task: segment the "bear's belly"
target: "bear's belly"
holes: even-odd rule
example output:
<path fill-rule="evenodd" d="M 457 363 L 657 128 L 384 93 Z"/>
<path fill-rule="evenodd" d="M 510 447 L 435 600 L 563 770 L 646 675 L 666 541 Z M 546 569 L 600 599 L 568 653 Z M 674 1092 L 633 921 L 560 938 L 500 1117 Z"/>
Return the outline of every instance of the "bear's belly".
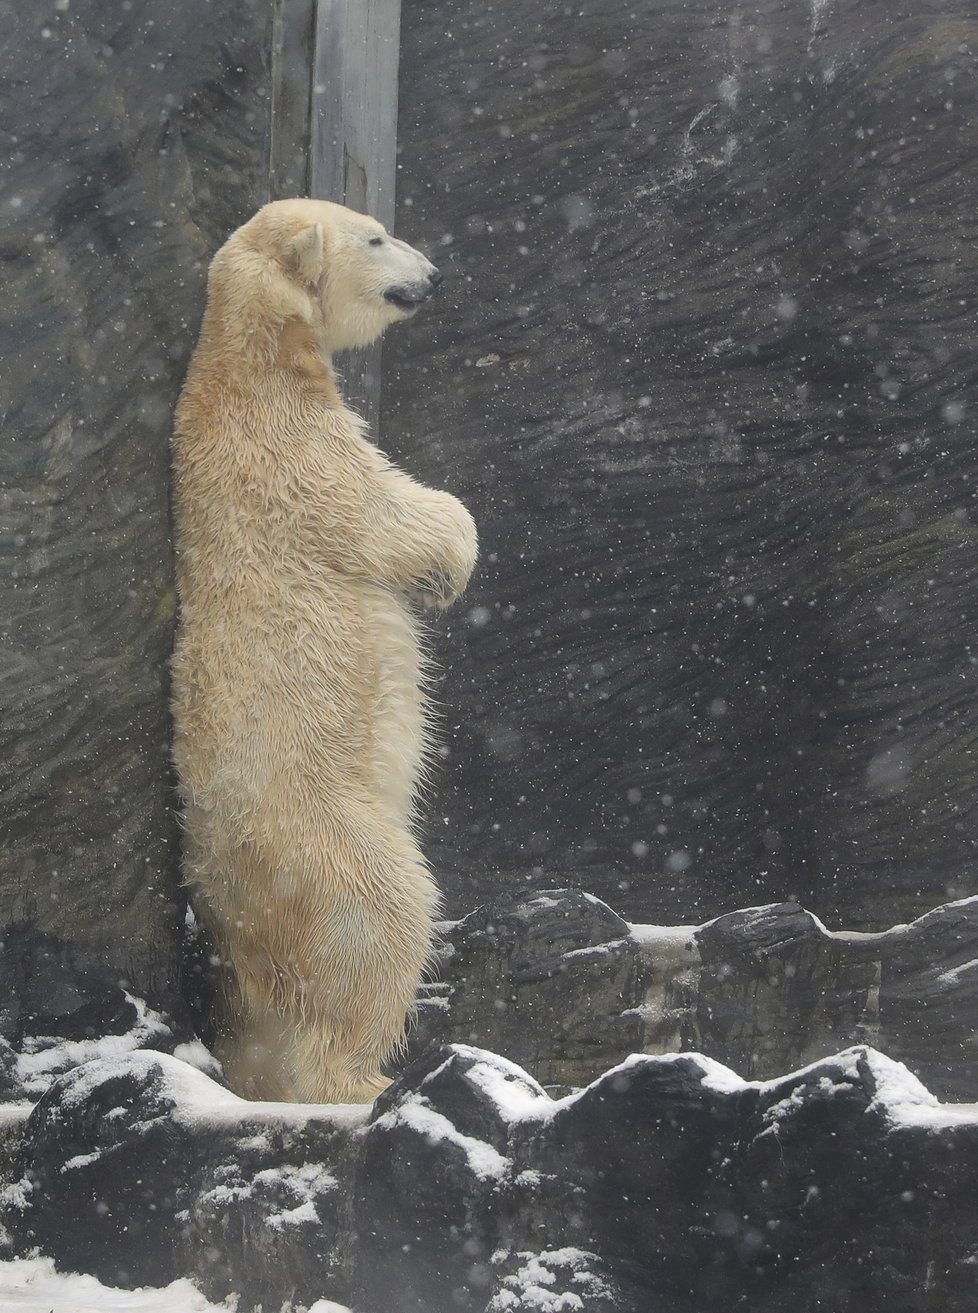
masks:
<path fill-rule="evenodd" d="M 403 825 L 409 822 L 426 752 L 425 725 L 425 702 L 418 626 L 409 609 L 384 589 L 378 588 L 364 593 L 364 613 L 373 668 L 374 704 L 371 719 L 372 746 L 370 756 L 375 794 L 389 819 Z"/>
<path fill-rule="evenodd" d="M 420 687 L 422 662 L 417 627 L 409 610 L 386 589 L 341 577 L 293 581 L 276 595 L 251 600 L 240 592 L 231 610 L 194 622 L 192 608 L 179 634 L 174 660 L 175 757 L 186 795 L 216 817 L 232 818 L 241 837 L 289 824 L 285 812 L 312 808 L 334 810 L 351 792 L 376 806 L 381 816 L 399 826 L 408 823 L 424 757 L 424 697 Z"/>

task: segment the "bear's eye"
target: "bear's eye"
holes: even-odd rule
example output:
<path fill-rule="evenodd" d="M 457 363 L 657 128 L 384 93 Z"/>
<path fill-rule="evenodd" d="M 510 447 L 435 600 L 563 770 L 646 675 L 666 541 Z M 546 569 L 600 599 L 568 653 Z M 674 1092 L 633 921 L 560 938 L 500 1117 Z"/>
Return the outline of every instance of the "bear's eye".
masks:
<path fill-rule="evenodd" d="M 383 237 L 376 236 L 369 239 L 369 245 L 374 246 L 380 246 L 384 244 Z"/>

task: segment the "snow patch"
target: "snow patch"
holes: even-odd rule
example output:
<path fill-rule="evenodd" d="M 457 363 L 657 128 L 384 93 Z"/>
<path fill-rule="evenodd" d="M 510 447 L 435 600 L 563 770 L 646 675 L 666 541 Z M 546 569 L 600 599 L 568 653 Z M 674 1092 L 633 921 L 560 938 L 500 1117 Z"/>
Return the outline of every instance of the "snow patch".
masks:
<path fill-rule="evenodd" d="M 774 1088 L 791 1079 L 802 1079 L 827 1061 L 839 1064 L 841 1077 L 855 1084 L 862 1084 L 863 1074 L 859 1064 L 864 1064 L 875 1086 L 875 1092 L 867 1110 L 881 1114 L 891 1127 L 913 1125 L 935 1128 L 978 1123 L 978 1104 L 942 1104 L 906 1066 L 869 1047 L 856 1047 L 822 1060 L 776 1080 L 745 1083 L 745 1087 L 761 1090 Z M 773 1120 L 789 1111 L 792 1105 L 800 1103 L 804 1097 L 803 1090 L 797 1090 L 768 1109 L 767 1118 Z M 819 1079 L 820 1088 L 841 1091 L 844 1087 L 826 1076 Z"/>
<path fill-rule="evenodd" d="M 459 1147 L 464 1153 L 471 1171 L 481 1180 L 497 1180 L 504 1177 L 510 1165 L 509 1160 L 501 1155 L 489 1144 L 459 1132 L 447 1117 L 433 1109 L 424 1097 L 415 1093 L 377 1120 L 374 1126 L 405 1124 L 431 1143 L 450 1143 Z"/>
<path fill-rule="evenodd" d="M 891 1124 L 926 1123 L 950 1110 L 944 1106 L 939 1101 L 904 1064 L 893 1060 L 874 1050 L 866 1050 L 866 1059 L 876 1086 L 876 1093 L 870 1107 L 883 1113 Z"/>
<path fill-rule="evenodd" d="M 567 961 L 575 958 L 582 959 L 599 958 L 602 954 L 607 954 L 618 948 L 626 941 L 623 937 L 603 943 L 570 950 L 561 954 L 561 961 Z"/>
<path fill-rule="evenodd" d="M 592 894 L 584 892 L 582 896 L 586 902 L 595 907 L 616 915 L 607 902 Z"/>
<path fill-rule="evenodd" d="M 596 1260 L 594 1254 L 568 1247 L 555 1250 L 544 1250 L 538 1254 L 518 1253 L 514 1257 L 521 1263 L 514 1274 L 503 1278 L 502 1287 L 487 1305 L 486 1313 L 505 1313 L 516 1308 L 537 1313 L 580 1313 L 588 1307 L 591 1300 L 612 1294 L 591 1269 Z M 499 1252 L 493 1255 L 493 1262 L 503 1261 L 510 1256 Z M 573 1284 L 577 1290 L 566 1289 Z"/>
<path fill-rule="evenodd" d="M 199 1039 L 194 1040 L 176 1045 L 173 1050 L 173 1056 L 210 1075 L 220 1070 L 220 1065 L 214 1057 Z"/>
<path fill-rule="evenodd" d="M 59 1169 L 61 1173 L 64 1173 L 84 1167 L 88 1166 L 98 1160 L 101 1155 L 101 1151 L 76 1155 L 64 1162 Z"/>
<path fill-rule="evenodd" d="M 17 1057 L 16 1071 L 28 1094 L 38 1099 L 58 1076 L 79 1065 L 100 1058 L 118 1058 L 140 1049 L 152 1048 L 153 1044 L 166 1040 L 171 1034 L 169 1027 L 161 1015 L 149 1007 L 142 999 L 125 992 L 125 999 L 136 1009 L 136 1019 L 130 1030 L 121 1035 L 108 1035 L 86 1040 L 67 1040 L 59 1037 L 33 1036 L 25 1038 L 22 1051 Z"/>
<path fill-rule="evenodd" d="M 622 1093 L 627 1090 L 631 1074 L 637 1069 L 646 1066 L 670 1063 L 691 1063 L 700 1069 L 701 1083 L 705 1089 L 719 1093 L 734 1093 L 747 1088 L 747 1083 L 724 1065 L 700 1053 L 687 1052 L 658 1055 L 634 1054 L 606 1072 L 583 1091 L 558 1102 L 564 1106 L 581 1097 L 596 1085 L 611 1082 L 613 1089 L 619 1082 Z"/>
<path fill-rule="evenodd" d="M 453 1046 L 453 1051 L 476 1060 L 466 1073 L 467 1078 L 487 1095 L 499 1110 L 502 1117 L 509 1122 L 532 1118 L 546 1117 L 554 1103 L 543 1089 L 518 1065 L 498 1055 L 473 1047 L 459 1044 Z"/>
<path fill-rule="evenodd" d="M 660 949 L 667 949 L 673 951 L 681 951 L 694 946 L 696 932 L 701 927 L 694 925 L 681 925 L 667 926 L 633 923 L 629 923 L 628 927 L 631 938 L 640 945 Z"/>
<path fill-rule="evenodd" d="M 236 1300 L 214 1305 L 188 1280 L 181 1279 L 163 1288 L 145 1288 L 126 1290 L 105 1286 L 92 1276 L 58 1273 L 52 1260 L 45 1258 L 11 1260 L 0 1264 L 0 1308 L 5 1313 L 225 1313 L 234 1308 Z M 317 1313 L 331 1313 L 328 1305 L 324 1308 L 317 1307 Z"/>
<path fill-rule="evenodd" d="M 0 1262 L 0 1310 L 4 1313 L 232 1313 L 238 1303 L 236 1294 L 219 1304 L 210 1302 L 190 1280 L 180 1279 L 163 1288 L 145 1287 L 129 1290 L 106 1286 L 92 1276 L 57 1272 L 52 1260 L 44 1257 Z M 352 1313 L 347 1307 L 327 1299 L 319 1299 L 309 1308 L 308 1313 Z"/>
<path fill-rule="evenodd" d="M 962 976 L 972 972 L 978 967 L 978 959 L 972 959 L 956 967 L 951 968 L 941 973 L 938 978 L 941 983 L 953 986 L 958 984 Z"/>
<path fill-rule="evenodd" d="M 288 1227 L 306 1224 L 318 1225 L 320 1220 L 316 1207 L 316 1197 L 338 1188 L 338 1180 L 320 1164 L 307 1162 L 301 1166 L 285 1165 L 260 1171 L 249 1181 L 242 1183 L 219 1183 L 202 1195 L 200 1200 L 220 1207 L 260 1194 L 264 1209 L 272 1209 L 275 1192 L 282 1194 L 290 1205 L 268 1213 L 264 1220 L 269 1229 L 280 1231 Z M 233 1165 L 225 1173 L 229 1175 L 235 1172 Z"/>

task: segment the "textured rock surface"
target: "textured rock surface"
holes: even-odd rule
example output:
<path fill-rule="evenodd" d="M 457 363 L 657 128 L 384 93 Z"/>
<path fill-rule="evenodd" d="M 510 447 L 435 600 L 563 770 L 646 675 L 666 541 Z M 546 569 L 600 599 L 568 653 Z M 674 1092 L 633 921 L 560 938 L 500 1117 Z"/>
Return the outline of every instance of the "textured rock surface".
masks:
<path fill-rule="evenodd" d="M 178 943 L 173 820 L 169 813 L 167 668 L 175 606 L 168 530 L 168 437 L 173 406 L 202 305 L 205 263 L 226 232 L 261 202 L 266 168 L 268 5 L 232 0 L 200 6 L 133 0 L 122 7 L 86 0 L 48 7 L 27 22 L 21 6 L 0 2 L 0 67 L 11 94 L 4 99 L 3 222 L 5 313 L 0 331 L 4 427 L 0 508 L 0 606 L 5 709 L 0 746 L 0 827 L 0 926 L 25 919 L 72 942 L 79 967 L 109 965 L 140 994 L 159 998 L 173 981 Z"/>
<path fill-rule="evenodd" d="M 311 1109 L 294 1105 L 246 1104 L 178 1059 L 155 1053 L 135 1053 L 124 1058 L 95 1060 L 63 1076 L 29 1115 L 8 1196 L 7 1223 L 19 1250 L 37 1245 L 69 1270 L 88 1272 L 113 1285 L 163 1284 L 189 1274 L 217 1298 L 243 1289 L 242 1310 L 264 1302 L 266 1309 L 293 1298 L 308 1303 L 339 1284 L 339 1228 L 349 1194 L 350 1130 L 365 1118 L 367 1109 Z"/>
<path fill-rule="evenodd" d="M 851 927 L 904 915 L 973 885 L 971 626 L 974 602 L 972 297 L 975 19 L 964 3 L 857 10 L 819 4 L 666 3 L 648 14 L 607 4 L 566 18 L 560 5 L 480 7 L 467 0 L 405 5 L 400 228 L 459 274 L 442 310 L 392 342 L 385 441 L 420 474 L 454 483 L 480 514 L 485 545 L 482 593 L 447 625 L 445 702 L 453 741 L 430 843 L 459 913 L 502 883 L 520 889 L 553 877 L 587 883 L 633 920 L 702 918 L 762 897 L 793 898 Z M 31 95 L 10 97 L 3 205 L 8 324 L 3 331 L 5 442 L 0 536 L 5 689 L 0 924 L 23 920 L 71 941 L 78 977 L 105 963 L 154 1006 L 174 974 L 173 829 L 167 810 L 165 663 L 173 611 L 165 511 L 168 419 L 201 302 L 204 262 L 225 232 L 264 197 L 270 10 L 245 0 L 221 0 L 199 15 L 137 1 L 118 15 L 82 0 L 30 24 L 0 5 L 6 80 Z M 891 1015 L 916 1009 L 916 982 L 891 978 Z M 853 1024 L 840 1000 L 835 1029 Z"/>
<path fill-rule="evenodd" d="M 939 907 L 913 923 L 874 934 L 830 932 L 808 912 L 791 903 L 732 912 L 702 926 L 660 927 L 626 923 L 597 898 L 572 890 L 548 890 L 524 896 L 505 896 L 446 928 L 439 981 L 425 989 L 411 1046 L 416 1054 L 441 1041 L 484 1045 L 522 1065 L 545 1085 L 582 1086 L 633 1052 L 700 1051 L 749 1077 L 771 1077 L 855 1043 L 869 1042 L 908 1064 L 941 1098 L 972 1099 L 978 1087 L 978 1044 L 974 1035 L 978 1002 L 978 897 Z"/>
<path fill-rule="evenodd" d="M 88 1061 L 146 1049 L 176 1053 L 211 1076 L 223 1081 L 219 1065 L 200 1041 L 190 1036 L 181 1012 L 175 1022 L 173 1015 L 157 1012 L 120 982 L 112 965 L 80 958 L 74 945 L 22 923 L 8 926 L 0 939 L 0 1104 L 39 1099 L 57 1077 Z"/>
<path fill-rule="evenodd" d="M 346 1302 L 358 1313 L 649 1313 L 728 1313 L 732 1309 L 892 1313 L 971 1313 L 978 1298 L 973 1181 L 978 1165 L 978 1107 L 941 1105 L 902 1067 L 869 1048 L 853 1048 L 779 1080 L 746 1084 L 726 1068 L 701 1056 L 633 1057 L 576 1095 L 554 1101 L 520 1068 L 488 1052 L 460 1045 L 433 1053 L 406 1071 L 371 1110 L 245 1104 L 173 1058 L 149 1053 L 90 1063 L 54 1084 L 27 1121 L 17 1180 L 5 1193 L 5 1221 L 17 1250 L 35 1244 L 64 1264 L 114 1282 L 165 1282 L 176 1274 L 195 1273 L 213 1299 L 238 1290 L 242 1310 L 326 1297 Z"/>
<path fill-rule="evenodd" d="M 434 1044 L 456 1041 L 476 1044 L 500 1053 L 523 1065 L 546 1085 L 584 1085 L 618 1057 L 644 1048 L 645 1028 L 636 1008 L 648 984 L 639 946 L 630 936 L 628 925 L 600 900 L 578 892 L 557 890 L 519 898 L 503 898 L 475 911 L 451 929 L 442 953 L 442 981 L 423 988 L 412 1046 L 417 1053 Z"/>
<path fill-rule="evenodd" d="M 508 885 L 578 883 L 637 921 L 701 920 L 739 906 L 791 898 L 842 927 L 911 918 L 935 903 L 976 891 L 974 800 L 976 553 L 975 330 L 978 19 L 967 0 L 842 5 L 810 0 L 664 0 L 654 5 L 405 0 L 403 19 L 398 230 L 409 242 L 431 242 L 447 275 L 441 308 L 388 345 L 384 442 L 423 476 L 447 482 L 475 511 L 484 549 L 467 612 L 445 619 L 443 702 L 452 743 L 429 836 L 456 916 Z"/>

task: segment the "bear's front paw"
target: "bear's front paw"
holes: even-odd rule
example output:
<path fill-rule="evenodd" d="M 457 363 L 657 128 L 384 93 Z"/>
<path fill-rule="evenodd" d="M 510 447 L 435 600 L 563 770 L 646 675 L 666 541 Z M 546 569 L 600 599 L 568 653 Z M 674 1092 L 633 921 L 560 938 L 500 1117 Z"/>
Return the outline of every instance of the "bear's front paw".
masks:
<path fill-rule="evenodd" d="M 453 585 L 452 577 L 446 571 L 434 570 L 417 581 L 409 591 L 409 598 L 415 605 L 428 609 L 446 609 L 458 598 L 459 592 Z"/>
<path fill-rule="evenodd" d="M 418 578 L 412 581 L 409 592 L 412 601 L 423 607 L 443 609 L 451 605 L 463 592 L 474 568 L 477 554 L 477 536 L 474 521 L 464 506 L 456 498 L 444 493 L 443 542 L 433 553 L 435 559 Z"/>

